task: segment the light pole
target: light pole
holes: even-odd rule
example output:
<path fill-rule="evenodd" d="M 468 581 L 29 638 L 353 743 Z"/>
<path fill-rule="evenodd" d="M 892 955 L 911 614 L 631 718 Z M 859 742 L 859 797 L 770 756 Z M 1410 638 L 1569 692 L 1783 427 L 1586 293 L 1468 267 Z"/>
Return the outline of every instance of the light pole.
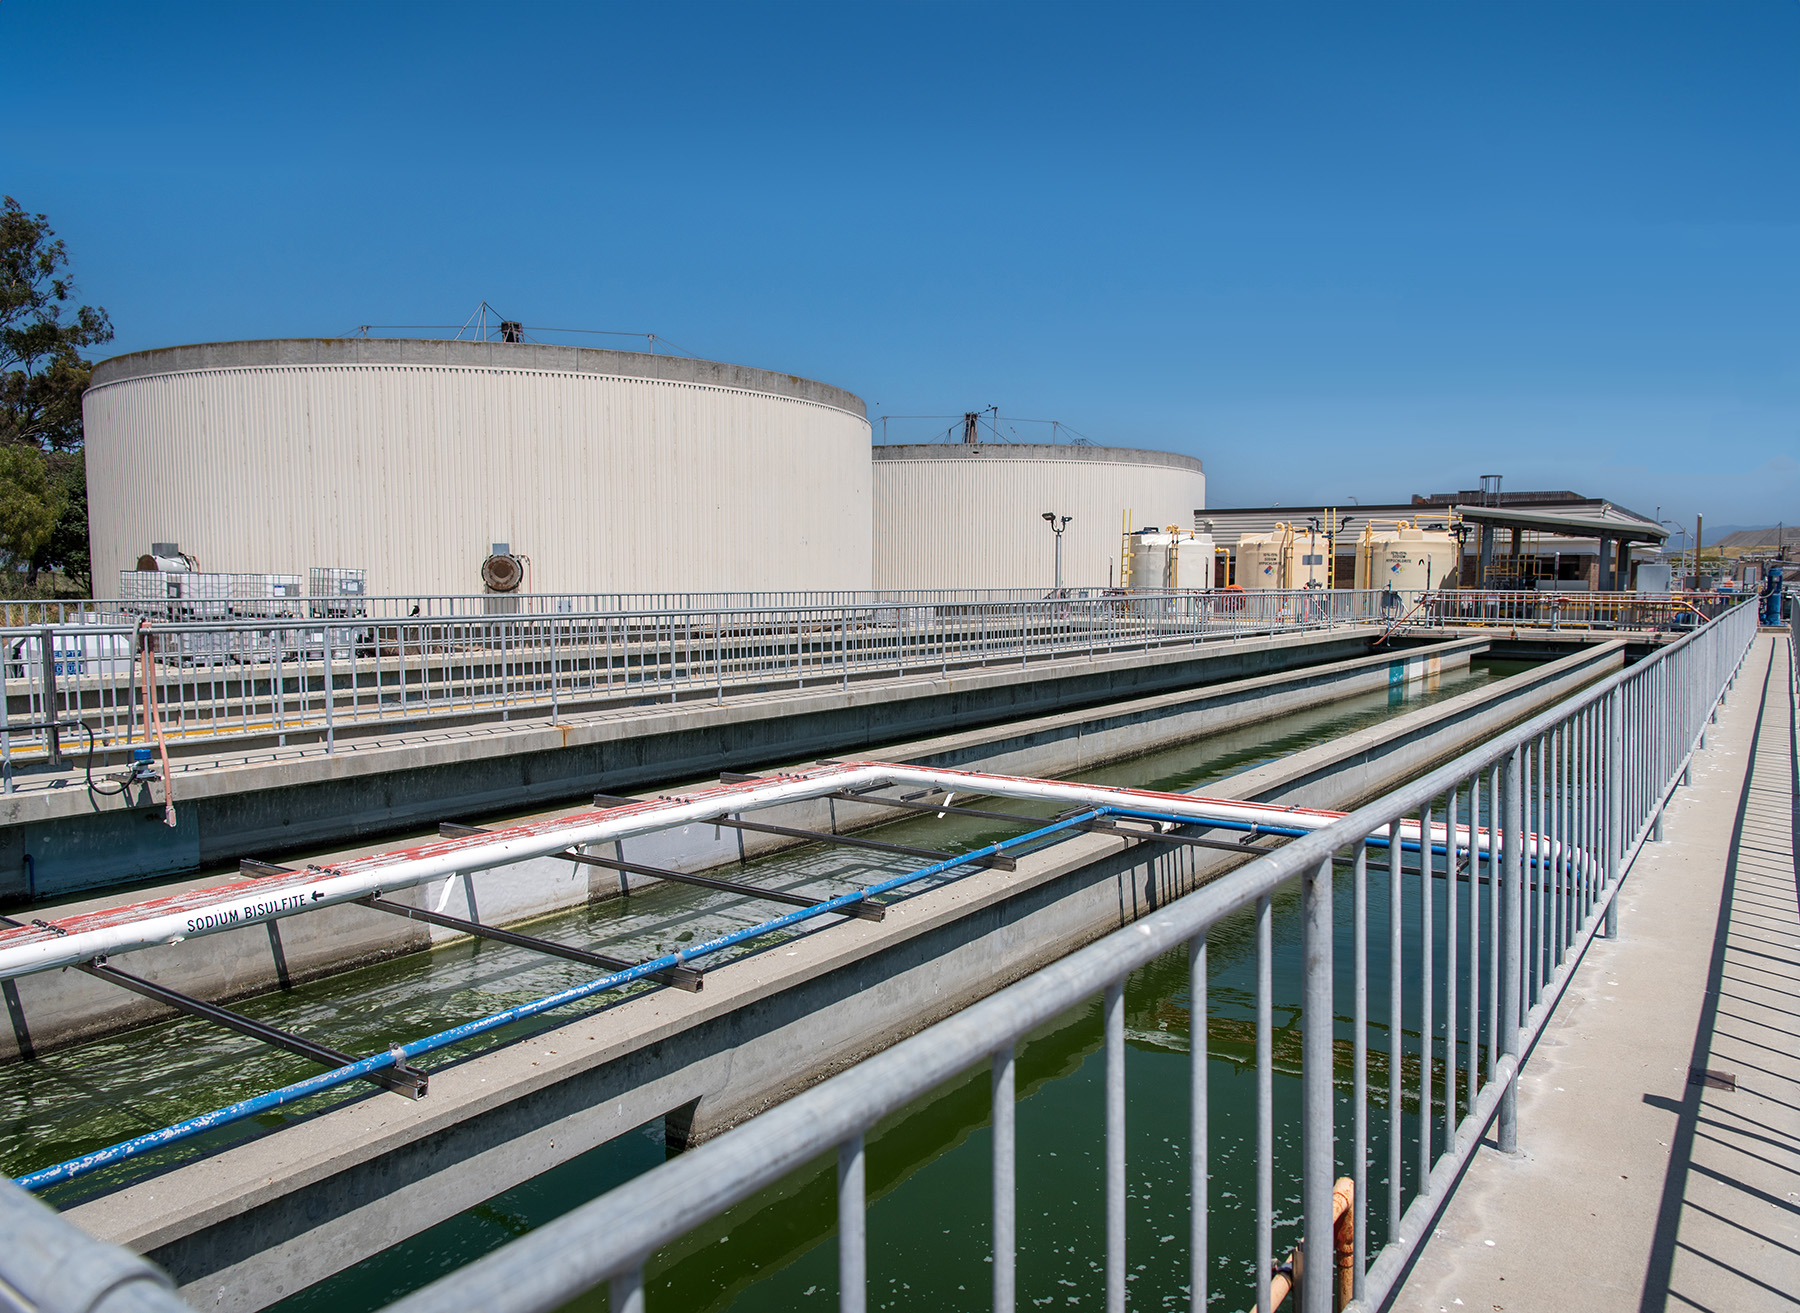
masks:
<path fill-rule="evenodd" d="M 1043 512 L 1042 517 L 1049 525 L 1055 537 L 1055 581 L 1054 586 L 1056 595 L 1060 596 L 1063 586 L 1063 551 L 1062 536 L 1072 517 L 1067 515 L 1059 516 L 1053 512 Z"/>

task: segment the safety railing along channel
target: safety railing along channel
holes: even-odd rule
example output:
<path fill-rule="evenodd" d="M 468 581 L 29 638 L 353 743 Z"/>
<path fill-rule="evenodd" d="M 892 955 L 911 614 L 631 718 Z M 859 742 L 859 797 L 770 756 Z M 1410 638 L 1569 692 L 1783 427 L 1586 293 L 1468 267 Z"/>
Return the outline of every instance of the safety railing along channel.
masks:
<path fill-rule="evenodd" d="M 1466 1161 L 1492 1122 L 1502 1151 L 1517 1146 L 1516 1073 L 1590 939 L 1616 933 L 1617 891 L 1641 845 L 1660 838 L 1662 809 L 1686 773 L 1757 632 L 1755 609 L 1743 606 L 1428 775 L 1245 865 L 392 1305 L 405 1313 L 467 1309 L 548 1310 L 603 1284 L 617 1312 L 643 1311 L 646 1266 L 658 1250 L 826 1152 L 837 1150 L 840 1308 L 866 1307 L 865 1135 L 877 1121 L 970 1069 L 990 1063 L 993 1098 L 993 1307 L 1011 1312 L 1017 1301 L 1015 1051 L 1033 1031 L 1099 995 L 1104 1005 L 1104 1284 L 1108 1309 L 1126 1308 L 1125 979 L 1165 953 L 1185 952 L 1190 974 L 1188 1299 L 1196 1311 L 1209 1307 L 1210 1159 L 1219 1136 L 1240 1140 L 1248 1128 L 1209 1121 L 1208 937 L 1228 916 L 1255 916 L 1255 1302 L 1260 1310 L 1291 1284 L 1305 1313 L 1380 1307 L 1420 1246 Z M 0 1205 L 12 1243 L 0 1257 L 0 1277 L 40 1308 L 173 1309 L 184 1307 L 147 1263 L 84 1236 L 3 1181 Z M 1277 1269 L 1274 899 L 1297 881 L 1302 954 L 1297 980 L 1280 981 L 1300 1010 L 1300 1246 Z M 1028 845 L 1081 826 L 1085 811 L 1008 842 Z M 572 999 L 659 964 L 654 963 L 564 993 Z M 379 1056 L 312 1080 L 347 1078 L 388 1059 Z M 398 1055 L 458 1036 L 468 1026 L 396 1051 Z M 1341 974 L 1336 938 L 1350 942 L 1350 971 Z M 1370 1028 L 1386 1029 L 1385 1053 L 1371 1045 Z M 1381 1222 L 1382 1245 L 1372 1246 L 1371 1213 Z M 943 864 L 894 878 L 916 882 Z"/>
<path fill-rule="evenodd" d="M 115 598 L 0 601 L 0 625 L 79 624 L 91 616 L 111 617 L 122 612 L 153 615 L 169 620 L 268 615 L 298 617 L 354 612 L 369 619 L 474 618 L 496 615 L 552 615 L 755 610 L 828 607 L 964 605 L 1044 600 L 1048 592 L 1042 588 L 870 590 L 795 590 L 604 593 L 367 594 L 359 579 L 356 592 L 289 593 L 271 597 L 265 576 L 170 574 L 168 596 L 150 598 L 123 594 Z M 1070 596 L 1101 596 L 1109 589 L 1067 589 Z"/>
<path fill-rule="evenodd" d="M 15 765 L 41 763 L 59 768 L 65 756 L 103 767 L 132 745 L 249 737 L 283 748 L 315 744 L 334 752 L 339 732 L 355 727 L 389 728 L 433 717 L 508 719 L 516 713 L 557 716 L 576 709 L 815 686 L 859 680 L 1115 653 L 1357 622 L 1375 623 L 1412 599 L 1395 594 L 1315 591 L 1243 593 L 1194 591 L 1043 597 L 1021 600 L 669 610 L 375 617 L 359 599 L 302 599 L 318 613 L 163 617 L 122 611 L 83 613 L 80 622 L 0 629 L 7 715 L 0 727 L 0 786 L 11 792 Z"/>
<path fill-rule="evenodd" d="M 644 1310 L 646 1266 L 658 1250 L 824 1153 L 837 1150 L 839 1308 L 866 1308 L 865 1134 L 882 1118 L 974 1067 L 991 1064 L 993 1101 L 993 1308 L 1011 1313 L 1017 1299 L 1015 1049 L 1036 1029 L 1097 996 L 1103 999 L 1105 1074 L 1104 1286 L 1109 1311 L 1127 1307 L 1124 982 L 1133 971 L 1185 946 L 1191 973 L 1188 1303 L 1197 1311 L 1210 1306 L 1209 1155 L 1215 1136 L 1247 1130 L 1208 1124 L 1207 935 L 1229 915 L 1254 908 L 1256 951 L 1256 1280 L 1231 1302 L 1268 1310 L 1276 1270 L 1273 897 L 1297 880 L 1301 929 L 1301 1255 L 1317 1256 L 1312 1272 L 1331 1273 L 1335 1185 L 1341 1172 L 1353 1181 L 1350 1309 L 1383 1305 L 1491 1123 L 1502 1152 L 1518 1146 L 1517 1071 L 1591 938 L 1616 933 L 1617 891 L 1641 845 L 1659 838 L 1662 813 L 1756 636 L 1755 609 L 1741 605 L 1633 666 L 1331 825 L 1263 856 L 392 1305 L 397 1313 L 554 1309 L 590 1289 L 609 1284 L 614 1313 Z M 1371 1085 L 1371 937 L 1386 940 L 1386 1089 Z M 1339 1020 L 1334 960 L 1337 912 L 1350 902 L 1349 1024 Z M 1305 1278 L 1305 1262 L 1294 1264 L 1302 1313 L 1332 1310 L 1335 1280 Z M 1409 1098 L 1418 1109 L 1411 1183 L 1401 1122 Z M 1385 1162 L 1371 1154 L 1370 1114 L 1387 1117 Z M 1371 889 L 1385 883 L 1386 924 L 1371 918 Z M 1403 823 L 1415 821 L 1428 842 L 1396 842 Z M 1370 1214 L 1382 1222 L 1383 1245 L 1370 1252 Z M 1425 1020 L 1410 1037 L 1402 1021 L 1408 1009 Z"/>
<path fill-rule="evenodd" d="M 1406 619 L 1408 624 L 1494 626 L 1556 630 L 1592 630 L 1646 632 L 1679 632 L 1693 629 L 1741 600 L 1739 595 L 1719 593 L 1642 594 L 1627 592 L 1498 591 L 1470 589 L 1448 589 L 1425 594 Z"/>

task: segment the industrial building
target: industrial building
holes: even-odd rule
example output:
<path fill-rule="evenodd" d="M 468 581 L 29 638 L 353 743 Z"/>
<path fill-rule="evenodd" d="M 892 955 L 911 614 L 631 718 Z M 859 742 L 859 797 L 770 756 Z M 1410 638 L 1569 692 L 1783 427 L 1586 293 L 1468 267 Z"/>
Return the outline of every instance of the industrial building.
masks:
<path fill-rule="evenodd" d="M 205 571 L 305 573 L 322 566 L 365 570 L 368 592 L 389 595 L 479 594 L 485 590 L 560 593 L 869 588 L 870 584 L 870 430 L 862 400 L 831 385 L 759 369 L 650 354 L 520 343 L 351 338 L 257 341 L 174 347 L 120 356 L 98 365 L 84 403 L 94 577 L 110 581 L 158 543 L 176 544 Z M 502 560 L 483 573 L 498 543 Z"/>
<path fill-rule="evenodd" d="M 1232 582 L 1247 587 L 1244 556 L 1261 549 L 1286 525 L 1297 545 L 1291 551 L 1297 560 L 1315 563 L 1304 576 L 1286 580 L 1286 586 L 1357 587 L 1359 547 L 1368 533 L 1392 534 L 1397 525 L 1412 525 L 1432 536 L 1450 536 L 1452 571 L 1439 567 L 1431 581 L 1410 580 L 1410 587 L 1444 586 L 1447 572 L 1452 586 L 1572 592 L 1629 590 L 1637 586 L 1636 568 L 1643 559 L 1659 560 L 1668 531 L 1654 520 L 1605 500 L 1568 492 L 1525 492 L 1498 494 L 1466 493 L 1416 495 L 1404 503 L 1328 507 L 1307 505 L 1212 509 L 1196 519 L 1211 529 L 1218 546 L 1232 557 Z"/>
<path fill-rule="evenodd" d="M 1042 587 L 1054 581 L 1056 534 L 1043 515 L 1070 516 L 1063 534 L 1063 581 L 1073 588 L 1120 583 L 1122 531 L 1147 527 L 1187 529 L 1205 505 L 1205 477 L 1200 459 L 1161 451 L 1077 445 L 966 443 L 879 445 L 873 449 L 874 584 L 878 589 Z M 1211 578 L 1181 582 L 1186 587 L 1211 587 Z"/>

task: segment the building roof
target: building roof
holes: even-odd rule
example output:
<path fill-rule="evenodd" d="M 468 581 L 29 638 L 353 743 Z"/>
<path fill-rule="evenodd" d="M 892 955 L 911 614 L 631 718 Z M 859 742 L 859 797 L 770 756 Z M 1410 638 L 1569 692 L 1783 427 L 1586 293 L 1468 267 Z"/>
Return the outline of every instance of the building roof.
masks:
<path fill-rule="evenodd" d="M 1453 508 L 1466 522 L 1491 524 L 1498 528 L 1517 528 L 1581 538 L 1610 537 L 1627 541 L 1660 543 L 1670 535 L 1668 529 L 1646 517 L 1601 500 L 1585 500 L 1577 503 L 1501 506 L 1458 505 Z"/>
<path fill-rule="evenodd" d="M 1496 528 L 1518 528 L 1541 535 L 1532 548 L 1539 554 L 1596 552 L 1599 534 L 1638 542 L 1661 543 L 1668 531 L 1647 518 L 1599 499 L 1582 499 L 1571 504 L 1534 503 L 1504 507 L 1449 506 L 1425 502 L 1338 507 L 1296 506 L 1209 509 L 1197 512 L 1196 523 L 1210 522 L 1216 544 L 1234 548 L 1242 536 L 1269 533 L 1278 522 L 1305 527 L 1310 516 L 1323 517 L 1328 509 L 1334 510 L 1352 537 L 1358 537 L 1370 521 L 1415 521 L 1422 527 L 1446 527 L 1452 512 L 1464 521 L 1492 523 Z M 1474 551 L 1473 537 L 1464 550 Z"/>
<path fill-rule="evenodd" d="M 1207 509 L 1196 512 L 1196 522 L 1211 522 L 1215 544 L 1233 548 L 1244 535 L 1269 533 L 1278 522 L 1305 526 L 1310 516 L 1323 517 L 1328 508 L 1308 506 Z M 1351 533 L 1358 536 L 1369 521 L 1417 521 L 1422 525 L 1443 527 L 1447 522 L 1446 508 L 1405 504 L 1334 507 L 1341 523 L 1347 515 Z"/>
<path fill-rule="evenodd" d="M 1534 490 L 1487 493 L 1475 488 L 1451 493 L 1413 494 L 1412 501 L 1413 505 L 1449 507 L 1462 504 L 1508 506 L 1527 504 L 1581 502 L 1593 500 L 1571 490 Z"/>

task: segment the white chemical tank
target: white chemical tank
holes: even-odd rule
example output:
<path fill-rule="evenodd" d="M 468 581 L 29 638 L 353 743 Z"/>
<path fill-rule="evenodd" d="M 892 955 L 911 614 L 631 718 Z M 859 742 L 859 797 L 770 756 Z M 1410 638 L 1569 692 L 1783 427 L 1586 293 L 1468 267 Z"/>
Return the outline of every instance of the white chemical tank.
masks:
<path fill-rule="evenodd" d="M 1450 532 L 1440 529 L 1422 529 L 1414 522 L 1376 522 L 1367 525 L 1358 544 L 1355 587 L 1362 590 L 1391 588 L 1404 591 L 1423 590 L 1453 586 L 1460 562 L 1460 545 Z"/>
<path fill-rule="evenodd" d="M 1130 564 L 1126 585 L 1133 591 L 1164 590 L 1205 591 L 1214 586 L 1214 540 L 1210 534 L 1171 527 L 1164 529 L 1148 527 L 1127 534 L 1125 555 Z"/>
<path fill-rule="evenodd" d="M 1125 556 L 1130 564 L 1124 581 L 1131 591 L 1157 591 L 1168 587 L 1171 536 L 1163 531 L 1150 526 L 1128 534 Z"/>
<path fill-rule="evenodd" d="M 1215 541 L 1210 533 L 1191 531 L 1177 535 L 1171 549 L 1171 587 L 1186 590 L 1210 591 L 1215 586 Z"/>

